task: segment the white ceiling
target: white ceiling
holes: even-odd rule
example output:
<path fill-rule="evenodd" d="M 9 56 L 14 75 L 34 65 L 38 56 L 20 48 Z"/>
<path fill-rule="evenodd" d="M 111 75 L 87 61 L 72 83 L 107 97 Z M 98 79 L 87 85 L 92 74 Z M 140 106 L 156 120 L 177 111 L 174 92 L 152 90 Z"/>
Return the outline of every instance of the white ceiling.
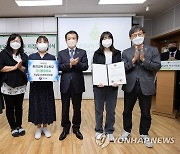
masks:
<path fill-rule="evenodd" d="M 86 14 L 130 14 L 134 13 L 141 16 L 141 15 L 145 16 L 146 19 L 151 19 L 156 16 L 170 8 L 180 3 L 180 0 L 145 0 L 147 1 L 142 4 L 130 5 L 98 5 L 99 0 L 63 0 L 63 5 L 61 6 L 36 7 L 18 7 L 14 0 L 0 0 L 0 17 L 31 17 L 50 16 L 66 14 L 81 14 L 79 13 Z M 145 8 L 148 4 L 150 7 L 150 11 L 148 12 L 145 11 Z"/>

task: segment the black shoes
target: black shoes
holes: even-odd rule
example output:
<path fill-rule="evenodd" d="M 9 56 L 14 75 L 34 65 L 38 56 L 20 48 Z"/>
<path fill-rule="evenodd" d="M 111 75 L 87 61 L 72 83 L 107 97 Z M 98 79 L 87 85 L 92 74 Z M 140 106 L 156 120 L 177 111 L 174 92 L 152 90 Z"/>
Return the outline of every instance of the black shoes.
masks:
<path fill-rule="evenodd" d="M 16 128 L 11 130 L 11 133 L 13 137 L 17 137 L 25 135 L 25 131 L 22 127 L 18 127 Z"/>
<path fill-rule="evenodd" d="M 25 134 L 25 130 L 21 127 L 17 127 L 18 133 L 19 131 L 19 136 L 24 136 Z"/>
<path fill-rule="evenodd" d="M 59 140 L 64 140 L 69 133 L 69 131 L 65 131 L 63 130 L 59 137 Z M 78 139 L 83 140 L 83 136 L 79 130 L 73 130 L 73 132 L 76 136 Z"/>
<path fill-rule="evenodd" d="M 19 137 L 19 133 L 17 129 L 16 127 L 16 129 L 12 129 L 11 132 L 12 136 L 15 137 Z"/>
<path fill-rule="evenodd" d="M 59 139 L 60 140 L 64 140 L 69 133 L 69 132 L 64 131 L 60 134 Z"/>
<path fill-rule="evenodd" d="M 79 130 L 73 130 L 73 132 L 76 136 L 78 139 L 83 140 L 83 136 Z"/>

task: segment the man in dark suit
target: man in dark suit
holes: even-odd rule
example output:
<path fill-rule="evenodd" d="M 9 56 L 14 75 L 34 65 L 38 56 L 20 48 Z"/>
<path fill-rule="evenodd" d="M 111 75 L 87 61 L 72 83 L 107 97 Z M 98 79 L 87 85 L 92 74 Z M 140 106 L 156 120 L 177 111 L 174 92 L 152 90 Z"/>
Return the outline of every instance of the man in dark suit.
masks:
<path fill-rule="evenodd" d="M 69 116 L 70 98 L 72 98 L 73 110 L 73 117 L 72 122 L 73 124 L 72 129 L 73 127 L 73 132 L 76 136 L 78 138 L 82 140 L 83 136 L 80 131 L 81 117 L 81 108 L 82 94 L 85 90 L 83 71 L 86 71 L 88 68 L 88 61 L 86 51 L 82 49 L 77 48 L 76 45 L 78 41 L 78 36 L 77 32 L 73 31 L 70 31 L 66 33 L 65 38 L 68 48 L 64 50 L 60 51 L 59 50 L 58 56 L 59 70 L 62 71 L 60 87 L 61 96 L 62 104 L 62 115 L 61 126 L 63 127 L 63 131 L 60 135 L 59 140 L 62 140 L 66 138 L 67 134 L 69 134 L 69 130 L 71 125 L 69 118 Z"/>
<path fill-rule="evenodd" d="M 168 51 L 161 54 L 161 61 L 174 60 L 180 60 L 180 50 L 178 50 L 177 46 L 178 48 L 178 42 L 176 41 L 169 41 L 167 47 Z"/>
<path fill-rule="evenodd" d="M 178 42 L 176 41 L 169 41 L 167 47 L 168 51 L 161 54 L 161 61 L 174 60 L 180 60 L 180 50 L 178 50 Z M 178 92 L 180 91 L 180 71 L 177 71 L 176 76 L 176 83 L 175 98 L 175 109 L 180 111 L 180 96 Z"/>
<path fill-rule="evenodd" d="M 147 147 L 151 147 L 153 146 L 148 135 L 148 132 L 150 128 L 151 122 L 151 116 L 150 112 L 151 106 L 151 99 L 153 94 L 155 94 L 155 77 L 156 73 L 161 67 L 160 55 L 157 49 L 157 48 L 151 46 L 145 45 L 144 44 L 145 31 L 144 31 L 143 27 L 139 26 L 135 25 L 137 26 L 133 26 L 129 32 L 129 36 L 133 44 L 133 46 L 123 51 L 122 56 L 122 60 L 124 61 L 125 67 L 127 84 L 123 85 L 122 89 L 124 92 L 124 101 L 123 122 L 123 126 L 124 130 L 120 139 L 125 142 L 130 135 L 132 127 L 132 112 L 137 99 L 139 100 L 139 104 L 141 112 L 140 125 L 139 131 L 140 135 L 144 142 Z"/>

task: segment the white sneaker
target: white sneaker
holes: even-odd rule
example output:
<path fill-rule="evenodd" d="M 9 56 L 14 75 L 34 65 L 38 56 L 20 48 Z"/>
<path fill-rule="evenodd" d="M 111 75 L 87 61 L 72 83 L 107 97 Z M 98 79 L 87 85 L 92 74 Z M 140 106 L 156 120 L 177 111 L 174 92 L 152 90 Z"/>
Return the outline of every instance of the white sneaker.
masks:
<path fill-rule="evenodd" d="M 48 129 L 47 127 L 43 127 L 42 130 L 44 134 L 47 138 L 50 138 L 51 137 L 51 133 Z"/>
<path fill-rule="evenodd" d="M 113 134 L 107 134 L 107 136 L 110 142 L 114 142 L 114 138 Z"/>
<path fill-rule="evenodd" d="M 96 132 L 95 137 L 96 140 L 100 140 L 102 135 L 104 134 L 102 133 Z"/>
<path fill-rule="evenodd" d="M 37 128 L 35 134 L 35 139 L 40 139 L 41 138 L 42 128 Z"/>
<path fill-rule="evenodd" d="M 146 147 L 151 148 L 153 147 L 153 145 L 149 136 L 147 135 L 140 135 L 140 138 L 142 138 Z"/>
<path fill-rule="evenodd" d="M 120 140 L 124 142 L 125 141 L 130 137 L 130 133 L 125 131 L 124 129 L 123 132 L 120 138 Z"/>

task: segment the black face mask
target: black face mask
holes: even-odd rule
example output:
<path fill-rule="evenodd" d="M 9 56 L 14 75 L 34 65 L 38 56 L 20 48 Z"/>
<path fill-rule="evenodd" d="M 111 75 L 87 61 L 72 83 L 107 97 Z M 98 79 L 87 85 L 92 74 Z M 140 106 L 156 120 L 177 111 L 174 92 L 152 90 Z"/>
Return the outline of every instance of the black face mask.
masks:
<path fill-rule="evenodd" d="M 175 52 L 177 49 L 177 47 L 171 47 L 167 49 L 171 52 Z"/>

